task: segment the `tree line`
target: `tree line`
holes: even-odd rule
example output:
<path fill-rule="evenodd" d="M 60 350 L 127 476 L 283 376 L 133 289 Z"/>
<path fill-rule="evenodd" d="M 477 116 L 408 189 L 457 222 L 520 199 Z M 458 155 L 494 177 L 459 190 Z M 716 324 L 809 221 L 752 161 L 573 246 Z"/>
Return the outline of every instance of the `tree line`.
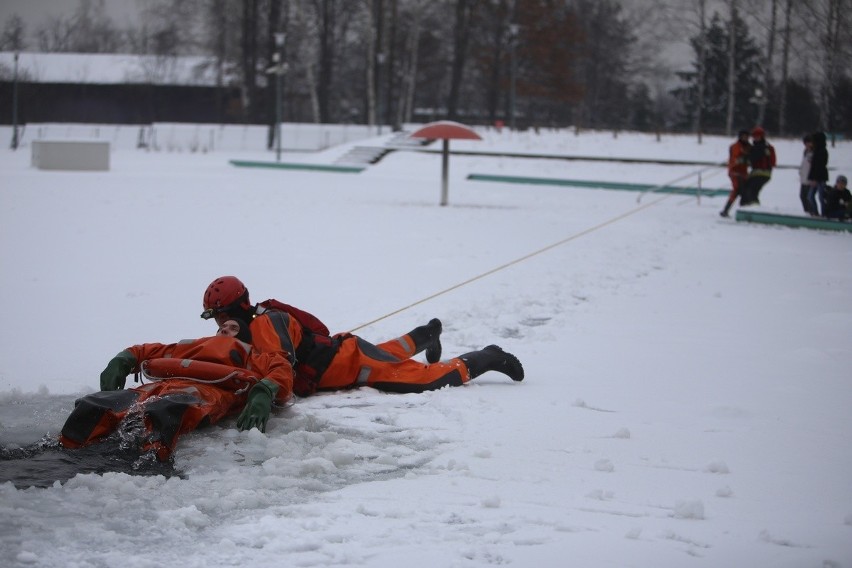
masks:
<path fill-rule="evenodd" d="M 280 72 L 283 121 L 382 124 L 398 128 L 406 122 L 448 119 L 474 124 L 502 123 L 514 127 L 564 127 L 651 131 L 673 130 L 728 134 L 761 122 L 770 132 L 795 135 L 815 130 L 852 133 L 852 36 L 849 32 L 852 0 L 485 0 L 147 0 L 135 27 L 121 30 L 105 15 L 104 0 L 79 0 L 75 11 L 65 18 L 54 18 L 31 32 L 17 15 L 5 21 L 0 39 L 0 49 L 56 52 L 153 54 L 159 56 L 206 55 L 220 85 L 240 87 L 240 119 L 256 124 L 275 121 L 276 71 Z M 688 47 L 687 57 L 678 65 L 662 56 L 680 43 Z"/>

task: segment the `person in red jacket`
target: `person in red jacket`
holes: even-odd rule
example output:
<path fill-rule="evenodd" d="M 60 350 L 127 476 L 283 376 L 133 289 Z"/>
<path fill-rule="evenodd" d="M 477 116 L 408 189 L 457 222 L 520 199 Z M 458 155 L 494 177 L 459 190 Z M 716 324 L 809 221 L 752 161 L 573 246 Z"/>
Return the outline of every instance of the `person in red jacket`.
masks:
<path fill-rule="evenodd" d="M 311 314 L 272 299 L 252 306 L 246 286 L 235 276 L 223 276 L 210 283 L 203 296 L 203 319 L 215 318 L 218 323 L 234 318 L 250 322 L 253 347 L 262 352 L 279 352 L 287 356 L 294 368 L 294 393 L 299 396 L 309 396 L 318 390 L 334 390 L 366 386 L 389 392 L 410 393 L 439 389 L 445 386 L 459 386 L 488 371 L 504 373 L 516 382 L 524 379 L 523 367 L 517 357 L 493 345 L 439 363 L 441 322 L 435 319 L 401 337 L 376 345 L 348 332 L 329 336 L 326 327 Z M 424 349 L 427 355 L 427 365 L 410 358 Z"/>
<path fill-rule="evenodd" d="M 148 343 L 128 347 L 112 359 L 101 374 L 101 392 L 90 394 L 77 401 L 60 434 L 60 443 L 67 448 L 79 448 L 101 440 L 118 430 L 129 431 L 135 423 L 140 432 L 134 436 L 143 452 L 153 451 L 161 461 L 166 461 L 172 453 L 180 436 L 204 424 L 213 424 L 225 417 L 239 413 L 236 424 L 241 431 L 255 427 L 264 432 L 273 400 L 282 405 L 292 396 L 293 369 L 281 352 L 262 352 L 252 348 L 248 323 L 231 319 L 222 323 L 216 336 L 178 342 L 170 344 Z M 123 391 L 127 375 L 139 372 L 151 382 Z"/>
<path fill-rule="evenodd" d="M 742 187 L 748 175 L 748 156 L 751 146 L 749 139 L 749 132 L 746 130 L 740 130 L 738 134 L 738 139 L 729 148 L 728 171 L 728 175 L 731 181 L 732 189 L 725 205 L 720 214 L 723 217 L 729 217 L 729 210 L 739 195 Z"/>

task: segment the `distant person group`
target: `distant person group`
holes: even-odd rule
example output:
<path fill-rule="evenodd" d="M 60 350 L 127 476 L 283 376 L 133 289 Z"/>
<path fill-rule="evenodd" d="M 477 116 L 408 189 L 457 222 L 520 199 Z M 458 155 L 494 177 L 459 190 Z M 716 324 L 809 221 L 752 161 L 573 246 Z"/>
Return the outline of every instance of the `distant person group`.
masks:
<path fill-rule="evenodd" d="M 719 213 L 723 217 L 729 217 L 730 209 L 739 195 L 741 207 L 759 204 L 759 194 L 764 185 L 768 182 L 776 165 L 776 156 L 774 148 L 766 139 L 765 129 L 757 125 L 751 132 L 744 130 L 739 130 L 737 141 L 729 147 L 728 174 L 732 184 L 732 189 L 723 210 Z"/>
<path fill-rule="evenodd" d="M 852 219 L 852 196 L 847 186 L 848 181 L 845 175 L 838 175 L 834 186 L 829 185 L 827 140 L 824 132 L 816 132 L 803 137 L 804 150 L 799 170 L 800 184 L 799 196 L 804 212 L 810 216 L 844 220 Z M 777 162 L 775 149 L 766 139 L 766 131 L 758 125 L 750 131 L 739 130 L 737 141 L 730 145 L 727 168 L 732 188 L 720 216 L 729 217 L 730 209 L 739 197 L 740 208 L 760 204 L 759 195 L 762 188 L 769 180 Z"/>

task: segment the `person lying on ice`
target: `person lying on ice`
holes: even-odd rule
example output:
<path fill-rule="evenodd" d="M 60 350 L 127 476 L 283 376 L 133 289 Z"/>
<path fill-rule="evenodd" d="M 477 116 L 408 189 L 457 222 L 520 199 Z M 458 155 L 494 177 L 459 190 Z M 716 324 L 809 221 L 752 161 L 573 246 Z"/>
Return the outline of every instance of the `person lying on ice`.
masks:
<path fill-rule="evenodd" d="M 450 386 L 459 386 L 488 371 L 495 371 L 505 374 L 515 381 L 524 379 L 524 370 L 518 358 L 494 345 L 441 362 L 440 336 L 442 329 L 441 321 L 436 318 L 398 338 L 376 345 L 347 332 L 330 336 L 327 327 L 311 314 L 275 300 L 267 300 L 256 305 L 251 304 L 247 287 L 235 276 L 224 276 L 213 280 L 204 293 L 202 319 L 214 318 L 220 324 L 230 318 L 249 322 L 253 347 L 262 352 L 284 352 L 294 368 L 294 393 L 302 398 L 320 390 L 331 390 L 367 386 L 388 392 L 415 393 Z M 427 365 L 410 358 L 425 350 Z"/>
<path fill-rule="evenodd" d="M 108 363 L 100 377 L 101 391 L 79 399 L 61 431 L 60 442 L 65 448 L 78 448 L 101 440 L 115 431 L 125 422 L 139 418 L 145 430 L 138 441 L 144 454 L 152 450 L 161 461 L 166 461 L 172 453 L 180 435 L 238 413 L 237 426 L 240 430 L 255 428 L 264 431 L 273 401 L 284 403 L 291 397 L 293 372 L 289 362 L 280 352 L 261 352 L 251 347 L 251 337 L 248 324 L 231 319 L 222 322 L 216 336 L 169 344 L 149 343 L 132 346 L 122 351 Z M 123 390 L 129 373 L 139 373 L 151 381 L 129 390 Z"/>

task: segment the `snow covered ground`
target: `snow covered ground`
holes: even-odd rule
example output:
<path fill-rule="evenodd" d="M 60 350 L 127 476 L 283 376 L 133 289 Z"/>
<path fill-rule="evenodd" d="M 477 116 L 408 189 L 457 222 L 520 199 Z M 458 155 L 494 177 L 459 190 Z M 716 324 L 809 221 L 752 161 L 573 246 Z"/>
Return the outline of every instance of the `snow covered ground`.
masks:
<path fill-rule="evenodd" d="M 351 330 L 380 342 L 437 316 L 443 320 L 445 357 L 496 342 L 523 360 L 527 378 L 519 384 L 491 372 L 460 388 L 414 395 L 386 394 L 367 389 L 315 396 L 274 412 L 266 433 L 236 431 L 233 421 L 194 433 L 178 445 L 175 464 L 180 477 L 84 474 L 46 488 L 0 484 L 0 558 L 5 566 L 284 566 L 457 567 L 498 565 L 628 567 L 852 567 L 852 393 L 849 343 L 852 333 L 852 234 L 742 224 L 717 216 L 725 199 L 649 193 L 639 203 L 635 192 L 468 181 L 469 173 L 661 184 L 694 185 L 701 169 L 703 187 L 728 188 L 724 171 L 696 166 L 458 156 L 450 160 L 450 206 L 440 208 L 440 158 L 434 154 L 395 152 L 360 174 L 235 168 L 230 158 L 271 160 L 270 153 L 175 153 L 115 149 L 109 173 L 49 172 L 32 169 L 28 147 L 0 153 L 0 444 L 12 449 L 58 433 L 77 396 L 97 389 L 99 372 L 114 354 L 130 344 L 210 335 L 215 329 L 199 318 L 202 292 L 214 276 L 236 274 L 248 284 L 255 302 L 272 296 L 313 311 L 335 331 Z M 709 137 L 699 146 L 694 137 L 572 132 L 487 133 L 484 142 L 451 143 L 453 149 L 722 162 L 730 139 Z M 766 211 L 799 213 L 797 170 L 802 146 L 797 140 L 773 140 L 782 165 L 760 197 Z M 830 147 L 832 175 L 852 173 L 852 142 Z M 332 163 L 346 147 L 315 154 L 285 154 L 284 161 Z"/>

